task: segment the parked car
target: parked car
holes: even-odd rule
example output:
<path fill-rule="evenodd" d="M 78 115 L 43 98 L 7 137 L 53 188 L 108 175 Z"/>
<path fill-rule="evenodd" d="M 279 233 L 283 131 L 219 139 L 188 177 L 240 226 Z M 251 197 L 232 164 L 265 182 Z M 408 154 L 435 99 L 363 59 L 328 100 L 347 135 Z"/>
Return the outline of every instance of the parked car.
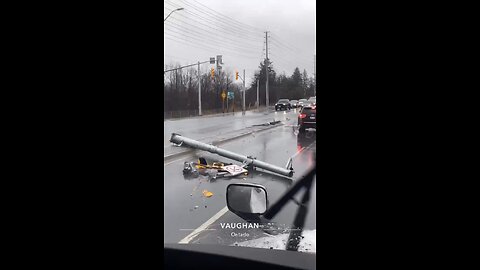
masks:
<path fill-rule="evenodd" d="M 278 110 L 290 110 L 291 108 L 290 101 L 287 99 L 281 99 L 275 104 L 275 108 L 276 112 Z"/>
<path fill-rule="evenodd" d="M 304 105 L 300 111 L 298 118 L 298 123 L 299 131 L 304 133 L 306 128 L 315 128 L 316 130 L 316 107 L 314 106 L 308 105 L 310 106 Z"/>
<path fill-rule="evenodd" d="M 292 108 L 297 108 L 298 102 L 298 100 L 290 100 L 290 104 Z"/>
<path fill-rule="evenodd" d="M 300 108 L 304 105 L 303 104 L 307 102 L 307 99 L 300 99 L 298 102 L 297 107 L 301 107 Z"/>

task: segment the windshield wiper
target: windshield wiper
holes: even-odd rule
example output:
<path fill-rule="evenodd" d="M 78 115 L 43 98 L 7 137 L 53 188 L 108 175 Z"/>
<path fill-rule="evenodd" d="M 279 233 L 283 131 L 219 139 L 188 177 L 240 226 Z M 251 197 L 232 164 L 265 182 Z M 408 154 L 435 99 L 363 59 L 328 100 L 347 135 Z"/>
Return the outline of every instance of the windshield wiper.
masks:
<path fill-rule="evenodd" d="M 298 204 L 299 208 L 297 212 L 293 223 L 293 227 L 290 231 L 286 249 L 293 251 L 297 251 L 299 246 L 300 240 L 308 210 L 308 203 L 310 199 L 310 193 L 315 174 L 316 165 L 308 174 L 297 182 L 276 202 L 267 210 L 263 216 L 267 219 L 271 219 L 287 204 L 289 200 L 292 200 Z M 297 193 L 303 186 L 306 189 L 303 195 L 301 202 L 296 201 L 294 197 Z"/>

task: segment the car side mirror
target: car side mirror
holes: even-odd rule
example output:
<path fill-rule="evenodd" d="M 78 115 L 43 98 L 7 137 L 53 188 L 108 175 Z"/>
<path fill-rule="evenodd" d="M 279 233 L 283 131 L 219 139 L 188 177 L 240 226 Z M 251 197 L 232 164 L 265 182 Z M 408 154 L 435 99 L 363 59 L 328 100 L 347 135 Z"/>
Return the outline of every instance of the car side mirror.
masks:
<path fill-rule="evenodd" d="M 235 183 L 227 186 L 227 194 L 226 198 L 227 202 L 227 206 L 229 210 L 235 213 L 246 214 L 261 214 L 265 213 L 268 207 L 267 192 L 264 186 L 254 184 L 246 183 Z"/>

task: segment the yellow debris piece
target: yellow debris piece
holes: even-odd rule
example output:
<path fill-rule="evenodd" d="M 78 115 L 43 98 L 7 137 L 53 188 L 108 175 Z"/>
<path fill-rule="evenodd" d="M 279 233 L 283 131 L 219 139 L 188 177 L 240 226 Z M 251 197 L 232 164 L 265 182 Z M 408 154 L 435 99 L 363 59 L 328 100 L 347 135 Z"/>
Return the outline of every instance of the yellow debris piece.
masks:
<path fill-rule="evenodd" d="M 203 190 L 203 194 L 205 197 L 209 197 L 213 196 L 213 193 L 207 190 Z"/>

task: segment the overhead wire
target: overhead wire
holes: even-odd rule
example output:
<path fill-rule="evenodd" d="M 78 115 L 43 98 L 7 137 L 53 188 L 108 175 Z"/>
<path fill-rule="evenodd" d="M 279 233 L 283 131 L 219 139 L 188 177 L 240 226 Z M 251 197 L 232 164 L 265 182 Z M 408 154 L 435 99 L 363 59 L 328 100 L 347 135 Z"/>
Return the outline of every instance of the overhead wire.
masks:
<path fill-rule="evenodd" d="M 215 42 L 217 42 L 232 45 L 239 48 L 252 51 L 256 51 L 260 49 L 260 47 L 256 47 L 248 46 L 230 39 L 222 37 L 218 35 L 214 35 L 213 33 L 209 32 L 202 32 L 201 30 L 197 30 L 197 28 L 189 28 L 180 24 L 175 21 L 170 21 L 172 22 L 166 22 L 166 26 L 176 28 L 180 30 L 184 31 L 190 34 L 193 34 L 202 38 L 210 40 L 210 41 L 215 40 Z"/>
<path fill-rule="evenodd" d="M 225 17 L 229 19 L 227 20 L 223 19 L 217 15 L 205 10 L 202 10 L 201 7 L 193 5 L 194 4 L 183 0 L 179 0 L 185 4 L 189 7 L 193 8 L 196 12 L 200 12 L 202 15 L 195 13 L 194 14 L 205 19 L 212 21 L 219 24 L 221 23 L 223 27 L 228 27 L 228 29 L 234 29 L 238 31 L 244 35 L 258 37 L 260 34 L 260 32 L 251 32 L 250 30 L 240 27 L 238 23 L 236 23 L 230 22 L 231 18 Z M 204 15 L 208 17 L 212 17 L 212 19 L 201 16 Z M 189 8 L 188 12 L 192 13 L 190 8 Z M 171 1 L 165 0 L 169 3 Z"/>
<path fill-rule="evenodd" d="M 314 60 L 309 57 L 308 57 L 305 55 L 300 54 L 300 52 L 298 51 L 292 51 L 288 50 L 283 47 L 279 45 L 277 41 L 273 39 L 272 41 L 271 39 L 271 44 L 284 52 L 286 53 L 284 54 L 288 54 L 295 57 L 296 58 L 298 58 L 309 61 L 313 61 Z"/>
<path fill-rule="evenodd" d="M 216 39 L 221 38 L 229 41 L 230 42 L 234 42 L 235 44 L 239 44 L 242 46 L 250 48 L 252 47 L 260 49 L 259 48 L 259 44 L 249 43 L 244 40 L 237 40 L 230 38 L 232 37 L 227 37 L 224 35 L 220 36 L 218 32 L 213 32 L 205 29 L 201 27 L 197 24 L 198 25 L 192 24 L 193 23 L 196 23 L 203 24 L 194 20 L 191 23 L 183 20 L 179 19 L 177 17 L 173 19 L 166 22 L 166 26 L 167 25 L 174 23 L 176 25 L 180 26 L 179 22 L 180 23 L 185 24 L 193 28 L 194 29 L 199 29 L 195 32 L 205 35 L 207 35 Z M 258 39 L 256 42 L 260 42 Z M 188 17 L 185 18 L 189 19 Z M 184 27 L 187 29 L 189 28 Z"/>
<path fill-rule="evenodd" d="M 207 6 L 204 5 L 197 1 L 193 0 L 193 1 L 203 7 L 204 10 L 208 10 L 212 12 L 209 13 L 220 18 L 225 18 L 234 22 L 237 24 L 243 25 L 245 28 L 246 29 L 250 29 L 252 30 L 247 30 L 253 33 L 263 33 L 263 30 L 257 28 L 246 24 L 242 22 L 236 20 L 232 18 L 226 16 L 219 12 L 212 9 Z M 187 1 L 183 0 L 181 1 L 185 2 Z M 188 1 L 191 3 L 193 2 Z"/>
<path fill-rule="evenodd" d="M 201 21 L 194 20 L 197 22 L 210 28 L 210 29 L 214 29 L 222 32 L 229 35 L 246 40 L 254 41 L 258 41 L 259 36 L 252 37 L 252 35 L 244 32 L 233 25 L 229 25 L 219 20 L 215 17 L 214 19 L 207 18 L 199 14 L 195 13 L 188 9 L 186 9 L 179 15 L 188 19 L 193 19 L 183 14 L 186 13 L 191 15 L 195 18 L 200 18 Z M 176 8 L 181 6 L 176 6 L 172 4 L 167 0 L 166 4 L 167 3 Z M 202 22 L 209 22 L 212 24 L 207 25 Z M 219 24 L 221 23 L 226 25 Z"/>
<path fill-rule="evenodd" d="M 175 25 L 170 25 L 170 27 L 172 27 L 176 29 L 184 31 L 185 32 L 180 32 L 174 31 L 171 29 L 165 29 L 168 31 L 176 32 L 183 35 L 187 37 L 191 37 L 188 35 L 192 35 L 203 40 L 204 41 L 210 41 L 215 40 L 215 45 L 219 45 L 219 44 L 228 48 L 236 49 L 237 50 L 241 50 L 249 53 L 256 54 L 257 52 L 256 50 L 247 48 L 245 47 L 240 47 L 240 46 L 228 41 L 220 40 L 214 37 L 206 36 L 197 31 L 195 31 L 191 29 L 178 27 Z M 170 24 L 175 24 L 171 22 L 170 22 Z"/>
<path fill-rule="evenodd" d="M 179 37 L 170 33 L 164 33 L 164 35 L 165 35 L 176 38 L 180 40 L 172 40 L 181 43 L 185 45 L 185 42 L 188 42 L 190 46 L 196 47 L 201 49 L 206 50 L 210 49 L 209 52 L 213 53 L 212 52 L 211 50 L 213 50 L 215 54 L 222 50 L 231 54 L 246 58 L 253 59 L 257 59 L 257 57 L 254 57 L 246 55 L 241 54 L 235 51 L 232 51 L 228 49 L 224 48 L 213 47 L 208 44 L 206 44 L 202 41 L 199 41 L 203 43 L 204 44 L 195 43 L 190 40 L 186 39 L 182 36 L 183 37 Z M 163 37 L 166 38 L 165 36 Z"/>

